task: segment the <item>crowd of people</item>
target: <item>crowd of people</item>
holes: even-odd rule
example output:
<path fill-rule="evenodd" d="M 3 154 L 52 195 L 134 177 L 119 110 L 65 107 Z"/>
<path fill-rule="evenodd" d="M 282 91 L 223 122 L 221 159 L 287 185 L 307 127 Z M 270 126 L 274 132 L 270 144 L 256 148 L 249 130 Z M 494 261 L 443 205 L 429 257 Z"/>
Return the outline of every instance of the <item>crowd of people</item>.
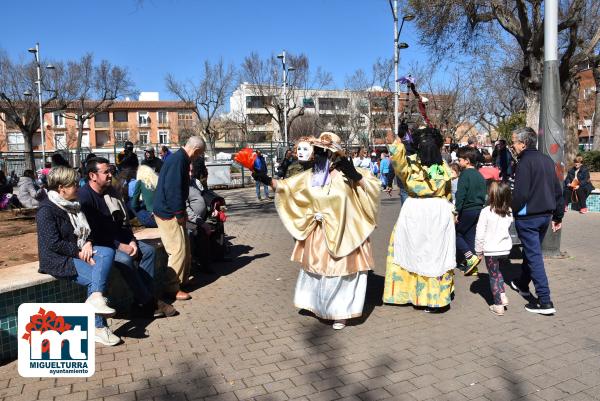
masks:
<path fill-rule="evenodd" d="M 112 165 L 108 159 L 94 155 L 88 155 L 79 170 L 65 164 L 48 167 L 45 177 L 44 197 L 39 201 L 36 219 L 38 234 L 39 272 L 87 286 L 87 301 L 96 313 L 95 342 L 111 346 L 121 341 L 108 326 L 106 318 L 116 312 L 108 304 L 107 294 L 109 273 L 115 267 L 131 291 L 134 301 L 130 309 L 131 317 L 157 318 L 174 316 L 178 312 L 170 303 L 174 300 L 188 300 L 192 298 L 186 290 L 191 284 L 191 267 L 210 268 L 213 233 L 223 235 L 224 201 L 206 188 L 207 169 L 202 160 L 206 145 L 202 138 L 193 136 L 176 153 L 161 148 L 161 159 L 155 158 L 153 148 L 147 148 L 141 166 L 130 142 L 125 144 L 124 151 L 118 155 L 116 165 Z M 141 227 L 157 228 L 168 256 L 166 273 L 159 283 L 156 276 L 156 249 L 148 243 L 135 239 L 132 222 Z M 204 250 L 195 261 L 191 255 L 190 232 L 196 248 Z M 217 207 L 219 213 L 211 214 L 210 207 Z M 31 186 L 30 180 L 24 180 L 22 185 Z M 35 180 L 29 172 L 27 178 Z"/>
<path fill-rule="evenodd" d="M 460 148 L 446 143 L 438 130 L 424 127 L 387 138 L 386 150 L 379 155 L 362 150 L 348 157 L 337 134 L 325 132 L 318 137 L 301 137 L 294 150 L 286 151 L 275 177 L 269 177 L 264 157 L 256 150 L 252 165 L 257 198 L 270 198 L 269 188 L 274 192 L 275 206 L 283 225 L 296 241 L 290 258 L 301 266 L 296 286 L 293 304 L 321 318 L 333 321 L 333 329 L 343 329 L 348 320 L 361 316 L 366 295 L 368 273 L 375 265 L 370 237 L 376 227 L 380 193 L 390 191 L 394 178 L 405 197 L 388 244 L 383 302 L 391 304 L 409 304 L 432 313 L 446 310 L 453 300 L 455 267 L 469 277 L 477 275 L 479 262 L 486 261 L 493 301 L 489 308 L 493 314 L 503 316 L 509 301 L 499 266 L 514 246 L 509 230 L 513 223 L 524 250 L 520 278 L 507 285 L 530 301 L 525 307 L 530 313 L 555 314 L 540 246 L 549 228 L 558 231 L 568 203 L 585 214 L 585 198 L 592 189 L 588 171 L 577 156 L 563 188 L 555 173 L 553 161 L 536 149 L 537 135 L 530 127 L 513 132 L 511 152 L 503 140 L 498 143 L 492 154 L 478 149 L 475 140 Z M 169 302 L 191 300 L 192 268 L 207 269 L 213 257 L 223 257 L 224 199 L 207 189 L 208 172 L 204 163 L 205 141 L 193 135 L 177 152 L 162 148 L 157 158 L 152 147 L 145 149 L 141 165 L 129 141 L 113 165 L 105 158 L 88 154 L 80 169 L 73 169 L 64 158 L 56 158 L 43 169 L 43 180 L 27 169 L 17 183 L 19 204 L 37 208 L 39 271 L 87 287 L 88 300 L 96 314 L 96 342 L 113 346 L 121 341 L 110 329 L 105 318 L 115 313 L 107 298 L 109 272 L 115 267 L 129 287 L 134 299 L 130 315 L 153 318 L 174 316 L 178 312 Z M 135 238 L 132 224 L 157 229 L 168 256 L 166 275 L 157 283 L 155 267 L 156 248 Z M 2 192 L 11 184 L 3 174 L 0 178 Z M 529 283 L 533 282 L 537 298 L 532 297 Z"/>
<path fill-rule="evenodd" d="M 508 285 L 529 301 L 524 307 L 529 312 L 548 315 L 555 313 L 543 261 L 541 246 L 549 226 L 554 232 L 560 229 L 566 203 L 570 200 L 581 210 L 586 205 L 580 201 L 590 192 L 589 175 L 578 157 L 568 176 L 564 193 L 551 159 L 536 149 L 537 135 L 530 127 L 513 132 L 511 150 L 505 140 L 498 141 L 492 153 L 479 148 L 474 137 L 463 148 L 446 142 L 437 129 L 423 128 L 388 137 L 386 150 L 379 154 L 361 150 L 349 156 L 343 151 L 339 137 L 331 132 L 318 137 L 302 138 L 296 148 L 298 160 L 306 167 L 291 174 L 289 169 L 294 163 L 294 152 L 287 152 L 276 177 L 269 177 L 260 162 L 254 164 L 254 176 L 257 187 L 267 185 L 275 192 L 275 205 L 283 224 L 296 241 L 291 259 L 301 265 L 294 297 L 295 305 L 333 323 L 333 329 L 343 329 L 347 320 L 361 315 L 366 291 L 366 272 L 374 267 L 369 237 L 375 228 L 379 192 L 390 190 L 394 177 L 405 197 L 388 245 L 383 302 L 391 304 L 409 304 L 429 312 L 442 312 L 448 308 L 454 296 L 455 267 L 467 276 L 477 276 L 479 263 L 484 260 L 488 270 L 493 303 L 488 309 L 496 315 L 503 316 L 509 301 L 499 266 L 514 248 L 510 230 L 513 225 L 524 249 L 520 277 Z M 532 297 L 528 287 L 533 282 L 537 298 Z"/>

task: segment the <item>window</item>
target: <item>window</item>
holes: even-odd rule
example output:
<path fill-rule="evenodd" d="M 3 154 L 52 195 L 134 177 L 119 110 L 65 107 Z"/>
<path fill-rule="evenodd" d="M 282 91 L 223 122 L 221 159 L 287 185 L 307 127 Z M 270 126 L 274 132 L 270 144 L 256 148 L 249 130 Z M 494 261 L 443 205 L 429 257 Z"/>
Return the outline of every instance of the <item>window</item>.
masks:
<path fill-rule="evenodd" d="M 246 99 L 246 107 L 249 108 L 264 108 L 264 107 L 272 104 L 272 97 L 270 96 L 247 96 Z"/>
<path fill-rule="evenodd" d="M 361 126 L 365 126 L 366 124 L 366 117 L 364 116 L 359 116 L 358 120 L 358 124 Z"/>
<path fill-rule="evenodd" d="M 55 149 L 67 149 L 66 135 L 63 133 L 58 133 L 54 135 L 54 141 Z"/>
<path fill-rule="evenodd" d="M 158 132 L 158 136 L 159 144 L 169 144 L 169 131 L 167 130 L 159 130 Z"/>
<path fill-rule="evenodd" d="M 332 111 L 335 110 L 344 110 L 348 107 L 349 99 L 343 98 L 318 98 L 319 105 L 319 109 L 322 110 Z"/>
<path fill-rule="evenodd" d="M 167 124 L 168 124 L 168 112 L 166 111 L 159 111 L 157 112 L 158 124 L 162 125 Z"/>
<path fill-rule="evenodd" d="M 147 145 L 148 143 L 148 138 L 149 136 L 148 131 L 140 131 L 139 134 L 139 144 L 142 145 Z"/>
<path fill-rule="evenodd" d="M 181 121 L 191 121 L 193 118 L 192 112 L 190 111 L 179 111 L 178 114 L 178 120 Z"/>
<path fill-rule="evenodd" d="M 145 111 L 143 112 L 138 112 L 138 124 L 141 126 L 148 126 L 150 123 L 150 119 L 149 112 Z"/>
<path fill-rule="evenodd" d="M 53 126 L 57 128 L 64 128 L 65 126 L 65 119 L 64 114 L 63 114 L 60 112 L 55 112 L 53 115 Z"/>
<path fill-rule="evenodd" d="M 113 120 L 116 122 L 128 122 L 128 113 L 125 111 L 115 111 L 113 114 Z"/>
<path fill-rule="evenodd" d="M 18 132 L 10 132 L 7 134 L 8 140 L 8 150 L 11 151 L 23 151 L 24 149 L 24 137 L 22 133 Z"/>
<path fill-rule="evenodd" d="M 129 140 L 129 131 L 125 130 L 126 131 L 115 131 L 115 139 L 117 143 L 122 143 Z"/>
<path fill-rule="evenodd" d="M 314 99 L 310 98 L 304 98 L 303 101 L 303 106 L 306 108 L 315 108 L 315 106 Z"/>
<path fill-rule="evenodd" d="M 108 128 L 109 126 L 109 116 L 108 112 L 101 112 L 95 115 L 95 120 L 94 124 L 96 129 L 103 128 Z"/>

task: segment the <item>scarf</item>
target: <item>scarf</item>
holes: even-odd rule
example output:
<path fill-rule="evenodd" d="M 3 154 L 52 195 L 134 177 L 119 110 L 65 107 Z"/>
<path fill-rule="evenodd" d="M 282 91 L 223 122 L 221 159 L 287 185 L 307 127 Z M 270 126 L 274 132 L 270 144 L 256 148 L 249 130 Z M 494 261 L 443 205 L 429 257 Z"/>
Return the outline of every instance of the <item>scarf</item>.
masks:
<path fill-rule="evenodd" d="M 113 219 L 113 221 L 120 225 L 125 225 L 127 222 L 127 212 L 121 200 L 108 194 L 104 194 L 103 198 L 106 204 Z"/>
<path fill-rule="evenodd" d="M 316 164 L 313 168 L 313 171 L 311 183 L 312 187 L 318 186 L 322 187 L 326 185 L 329 174 L 330 162 L 328 158 L 323 169 L 321 169 Z"/>
<path fill-rule="evenodd" d="M 78 248 L 82 249 L 91 231 L 89 225 L 85 216 L 81 209 L 79 202 L 66 200 L 59 195 L 56 191 L 48 191 L 48 196 L 49 200 L 62 210 L 66 212 L 74 229 L 74 234 L 76 235 Z"/>

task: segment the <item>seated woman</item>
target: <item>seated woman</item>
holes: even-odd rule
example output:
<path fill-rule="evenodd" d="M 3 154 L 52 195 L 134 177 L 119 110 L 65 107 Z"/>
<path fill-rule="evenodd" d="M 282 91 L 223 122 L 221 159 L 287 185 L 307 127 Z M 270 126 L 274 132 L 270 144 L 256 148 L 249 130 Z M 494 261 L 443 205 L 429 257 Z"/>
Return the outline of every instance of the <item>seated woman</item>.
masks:
<path fill-rule="evenodd" d="M 158 176 L 152 167 L 145 165 L 141 165 L 137 171 L 137 180 L 135 184 L 134 190 L 130 200 L 130 207 L 135 214 L 139 222 L 144 226 L 150 228 L 156 228 L 157 225 L 153 215 L 153 202 L 158 180 Z"/>
<path fill-rule="evenodd" d="M 39 203 L 38 200 L 41 194 L 40 190 L 35 181 L 36 178 L 33 170 L 25 170 L 19 180 L 17 184 L 17 192 L 16 194 L 23 207 L 28 208 L 33 208 L 37 207 Z"/>
<path fill-rule="evenodd" d="M 573 210 L 576 210 L 583 214 L 588 212 L 586 201 L 590 193 L 594 190 L 594 186 L 590 183 L 590 174 L 588 168 L 583 163 L 583 156 L 577 156 L 574 160 L 574 165 L 568 172 L 565 182 L 564 196 L 565 202 L 565 211 L 567 211 L 569 203 L 571 203 Z"/>
<path fill-rule="evenodd" d="M 112 315 L 116 311 L 107 305 L 103 294 L 107 286 L 107 281 L 115 255 L 114 250 L 107 247 L 94 246 L 88 239 L 90 228 L 77 200 L 78 182 L 77 173 L 71 168 L 60 166 L 52 169 L 48 176 L 48 197 L 41 202 L 36 216 L 38 235 L 39 272 L 52 275 L 57 278 L 70 280 L 87 287 L 88 298 L 85 302 L 91 305 L 96 313 L 95 326 L 95 341 L 110 346 L 118 344 L 120 340 L 107 326 L 104 316 Z"/>

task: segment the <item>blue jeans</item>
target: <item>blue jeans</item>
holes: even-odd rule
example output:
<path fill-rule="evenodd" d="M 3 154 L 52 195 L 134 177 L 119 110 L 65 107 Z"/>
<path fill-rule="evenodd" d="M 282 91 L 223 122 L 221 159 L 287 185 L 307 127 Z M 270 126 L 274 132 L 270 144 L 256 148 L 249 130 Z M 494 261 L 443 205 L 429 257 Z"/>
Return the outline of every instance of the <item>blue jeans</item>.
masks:
<path fill-rule="evenodd" d="M 533 281 L 537 296 L 540 304 L 546 304 L 551 302 L 549 285 L 545 270 L 542 252 L 542 243 L 551 221 L 551 216 L 539 216 L 525 219 L 516 219 L 515 224 L 516 230 L 523 247 L 523 258 L 521 276 L 518 283 L 519 288 L 524 290 L 528 288 L 530 282 Z"/>
<path fill-rule="evenodd" d="M 77 271 L 77 275 L 73 280 L 78 284 L 87 287 L 87 293 L 88 297 L 94 292 L 105 292 L 109 275 L 115 255 L 115 251 L 107 247 L 96 246 L 92 248 L 95 252 L 94 257 L 95 265 L 90 265 L 78 258 L 73 259 L 74 264 Z M 101 328 L 106 326 L 106 321 L 101 315 L 95 315 L 95 327 Z"/>
<path fill-rule="evenodd" d="M 258 181 L 255 181 L 255 183 L 256 195 L 258 199 L 261 199 L 260 189 L 260 185 L 262 184 L 264 188 L 265 197 L 269 197 L 269 189 L 268 185 L 262 183 Z"/>
<path fill-rule="evenodd" d="M 401 201 L 401 204 L 402 206 L 407 199 L 408 197 L 408 194 L 404 185 L 402 181 L 399 176 L 396 176 L 396 182 L 399 188 L 399 193 Z"/>
<path fill-rule="evenodd" d="M 155 251 L 154 247 L 139 240 L 138 245 L 138 252 L 140 253 L 139 268 L 136 267 L 136 259 L 119 250 L 116 251 L 114 259 L 114 265 L 119 270 L 125 281 L 131 289 L 136 303 L 141 304 L 146 304 L 154 299 L 154 277 L 155 273 L 154 269 L 155 265 Z"/>
<path fill-rule="evenodd" d="M 140 210 L 135 212 L 135 214 L 139 222 L 139 223 L 148 228 L 157 228 L 157 225 L 154 216 L 148 211 L 144 209 L 140 209 Z"/>
<path fill-rule="evenodd" d="M 476 229 L 480 213 L 479 209 L 474 210 L 465 210 L 460 213 L 458 217 L 458 222 L 455 227 L 456 231 L 456 238 L 457 258 L 461 262 L 467 252 L 475 253 L 474 246 L 475 241 Z"/>

